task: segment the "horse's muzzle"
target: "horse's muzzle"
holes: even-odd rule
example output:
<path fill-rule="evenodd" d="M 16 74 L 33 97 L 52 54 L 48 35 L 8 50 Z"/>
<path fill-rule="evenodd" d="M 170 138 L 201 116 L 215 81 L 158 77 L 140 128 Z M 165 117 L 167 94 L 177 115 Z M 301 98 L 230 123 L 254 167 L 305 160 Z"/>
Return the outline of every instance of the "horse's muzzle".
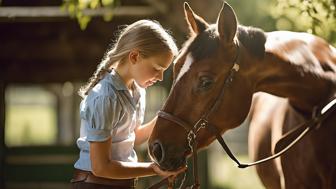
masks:
<path fill-rule="evenodd" d="M 160 141 L 156 140 L 156 141 L 149 145 L 149 151 L 152 158 L 160 167 L 163 170 L 170 170 L 168 171 L 176 170 L 181 167 L 183 167 L 186 163 L 186 158 L 183 153 L 179 153 L 179 151 L 177 148 L 171 149 L 173 148 L 165 148 L 165 147 Z"/>

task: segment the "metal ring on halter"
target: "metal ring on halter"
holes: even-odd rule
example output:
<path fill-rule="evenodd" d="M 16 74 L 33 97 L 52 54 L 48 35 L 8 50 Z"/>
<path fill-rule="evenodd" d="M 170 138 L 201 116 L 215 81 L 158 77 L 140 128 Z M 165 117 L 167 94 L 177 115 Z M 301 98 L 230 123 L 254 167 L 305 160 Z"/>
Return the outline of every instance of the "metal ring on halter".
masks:
<path fill-rule="evenodd" d="M 196 135 L 193 130 L 190 130 L 187 137 L 188 139 L 188 145 L 191 151 L 192 153 L 193 151 L 193 144 L 195 141 Z"/>

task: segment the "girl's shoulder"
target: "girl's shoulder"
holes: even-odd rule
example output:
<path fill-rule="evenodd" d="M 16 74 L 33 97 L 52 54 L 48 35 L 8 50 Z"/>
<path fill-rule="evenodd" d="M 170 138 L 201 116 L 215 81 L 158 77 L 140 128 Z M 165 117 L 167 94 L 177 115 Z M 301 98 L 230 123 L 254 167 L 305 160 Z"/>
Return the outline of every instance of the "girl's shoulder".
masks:
<path fill-rule="evenodd" d="M 105 111 L 117 106 L 119 107 L 118 105 L 117 94 L 116 96 L 115 92 L 105 93 L 106 92 L 101 92 L 101 86 L 99 87 L 98 85 L 97 90 L 91 90 L 85 98 L 81 101 L 80 106 L 80 112 L 81 116 L 87 117 L 87 114 L 95 114 L 92 112 L 96 112 L 97 111 L 97 107 L 101 107 L 99 109 Z"/>
<path fill-rule="evenodd" d="M 112 86 L 105 82 L 99 82 L 96 86 L 92 88 L 86 97 L 83 99 L 82 104 L 88 105 L 96 102 L 97 101 L 105 101 L 103 100 L 113 101 L 117 99 L 118 95 L 116 94 L 117 92 Z"/>
<path fill-rule="evenodd" d="M 90 91 L 88 96 L 91 96 L 91 98 L 96 98 L 101 96 L 105 97 L 109 97 L 114 99 L 117 98 L 117 92 L 118 92 L 111 82 L 106 77 L 103 79 L 93 87 L 91 91 Z"/>

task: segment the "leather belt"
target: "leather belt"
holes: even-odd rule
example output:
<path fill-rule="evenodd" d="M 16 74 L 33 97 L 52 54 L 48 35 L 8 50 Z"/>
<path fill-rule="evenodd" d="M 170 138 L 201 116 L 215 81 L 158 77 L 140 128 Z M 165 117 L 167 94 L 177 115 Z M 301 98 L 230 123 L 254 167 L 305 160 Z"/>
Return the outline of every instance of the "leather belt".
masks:
<path fill-rule="evenodd" d="M 137 183 L 137 179 L 110 179 L 99 177 L 96 176 L 91 173 L 93 172 L 80 170 L 79 169 L 75 169 L 73 177 L 73 179 L 71 179 L 71 183 L 80 182 L 90 183 L 106 185 L 113 186 L 119 186 L 126 187 L 135 188 Z"/>

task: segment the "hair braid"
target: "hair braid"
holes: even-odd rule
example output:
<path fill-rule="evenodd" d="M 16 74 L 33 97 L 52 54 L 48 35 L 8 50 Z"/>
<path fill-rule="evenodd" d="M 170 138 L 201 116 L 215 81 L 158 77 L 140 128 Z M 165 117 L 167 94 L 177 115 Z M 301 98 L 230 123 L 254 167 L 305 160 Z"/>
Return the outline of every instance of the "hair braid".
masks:
<path fill-rule="evenodd" d="M 79 95 L 84 98 L 93 87 L 103 78 L 105 74 L 111 70 L 111 68 L 112 64 L 116 63 L 113 59 L 114 49 L 110 50 L 106 55 L 106 56 L 97 67 L 97 69 L 94 73 L 92 77 L 90 78 L 88 83 L 82 87 L 81 87 L 79 91 Z"/>

